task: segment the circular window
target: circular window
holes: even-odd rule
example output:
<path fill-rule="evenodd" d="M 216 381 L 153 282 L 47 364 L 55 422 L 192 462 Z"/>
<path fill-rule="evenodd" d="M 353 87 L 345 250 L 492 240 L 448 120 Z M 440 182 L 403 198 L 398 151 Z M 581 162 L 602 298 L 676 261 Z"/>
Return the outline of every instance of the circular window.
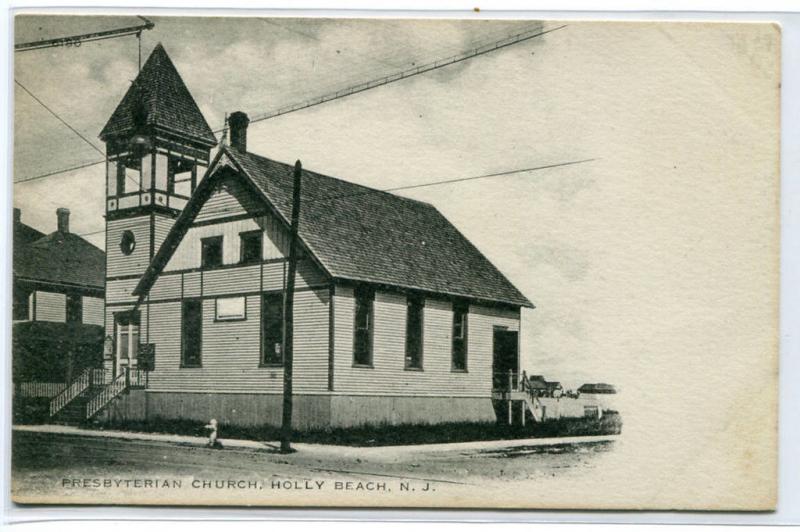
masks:
<path fill-rule="evenodd" d="M 134 251 L 136 244 L 135 237 L 132 231 L 127 230 L 122 233 L 120 244 L 120 248 L 123 254 L 130 255 Z"/>

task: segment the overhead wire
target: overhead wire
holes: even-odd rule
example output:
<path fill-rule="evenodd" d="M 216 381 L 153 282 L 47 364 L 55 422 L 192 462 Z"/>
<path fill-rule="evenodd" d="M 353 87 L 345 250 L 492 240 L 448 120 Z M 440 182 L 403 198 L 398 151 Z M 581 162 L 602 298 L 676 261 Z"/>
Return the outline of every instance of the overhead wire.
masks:
<path fill-rule="evenodd" d="M 446 179 L 408 185 L 379 189 L 364 187 L 366 190 L 356 193 L 308 199 L 303 202 L 313 202 L 348 198 L 378 193 L 387 193 L 405 190 L 471 181 L 505 176 L 522 173 L 580 164 L 597 160 L 596 158 L 584 159 L 516 169 L 474 176 Z M 79 233 L 79 236 L 88 236 L 101 233 L 105 231 L 105 229 L 84 233 Z M 235 208 L 227 208 L 219 211 L 219 213 L 232 212 L 239 210 Z"/>
<path fill-rule="evenodd" d="M 301 103 L 282 107 L 276 111 L 269 112 L 251 119 L 250 123 L 262 121 L 317 105 L 375 88 L 457 63 L 549 33 L 562 29 L 567 25 L 563 25 L 547 30 L 537 31 L 533 33 L 523 32 L 485 44 L 475 44 L 473 50 L 441 60 L 430 62 L 410 70 L 406 70 L 356 85 L 352 85 L 348 88 L 305 101 Z M 22 183 L 50 177 L 56 175 L 104 163 L 105 159 L 80 165 L 23 178 L 17 179 L 13 183 Z M 64 122 L 72 130 L 99 152 L 104 153 L 87 139 L 73 128 Z M 312 38 L 308 35 L 271 22 L 278 27 Z M 52 113 L 50 109 L 46 106 L 20 83 L 21 87 Z M 220 128 L 213 131 L 221 134 L 226 131 L 227 123 Z M 503 41 L 510 41 L 502 45 Z M 62 119 L 53 113 L 60 120 Z"/>

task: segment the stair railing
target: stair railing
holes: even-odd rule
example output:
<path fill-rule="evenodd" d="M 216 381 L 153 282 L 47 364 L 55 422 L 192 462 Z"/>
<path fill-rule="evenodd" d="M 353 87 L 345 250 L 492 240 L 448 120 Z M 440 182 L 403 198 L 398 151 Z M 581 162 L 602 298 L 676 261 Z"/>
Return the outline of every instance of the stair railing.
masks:
<path fill-rule="evenodd" d="M 130 384 L 130 377 L 129 368 L 125 367 L 123 372 L 116 376 L 112 382 L 108 384 L 96 395 L 89 400 L 86 407 L 86 420 L 90 419 L 110 402 L 129 388 Z"/>
<path fill-rule="evenodd" d="M 50 402 L 50 417 L 55 415 L 74 399 L 79 396 L 90 386 L 91 380 L 91 369 L 87 368 L 60 393 L 53 398 Z"/>
<path fill-rule="evenodd" d="M 106 376 L 106 370 L 103 368 L 93 368 L 91 371 L 91 379 L 90 386 L 101 386 L 105 384 Z"/>

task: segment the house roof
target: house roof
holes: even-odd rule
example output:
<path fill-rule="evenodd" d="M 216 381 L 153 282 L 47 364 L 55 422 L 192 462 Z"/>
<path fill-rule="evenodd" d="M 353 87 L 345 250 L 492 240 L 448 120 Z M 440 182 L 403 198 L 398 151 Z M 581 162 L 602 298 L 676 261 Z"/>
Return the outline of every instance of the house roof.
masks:
<path fill-rule="evenodd" d="M 605 383 L 587 383 L 582 385 L 578 388 L 578 392 L 582 393 L 605 394 L 615 394 L 616 390 L 613 385 Z"/>
<path fill-rule="evenodd" d="M 534 307 L 479 250 L 430 204 L 380 191 L 310 171 L 304 169 L 301 193 L 301 207 L 299 234 L 301 242 L 332 278 L 393 286 L 485 301 L 530 307 Z M 287 225 L 291 217 L 293 185 L 293 166 L 225 146 L 218 155 L 226 154 L 234 164 L 242 177 L 248 180 Z M 140 295 L 146 292 L 174 249 L 169 239 L 181 237 L 181 224 L 191 223 L 190 209 L 199 209 L 202 198 L 201 188 L 214 186 L 207 177 L 202 182 L 189 204 L 173 227 L 170 234 L 148 270 L 134 292 Z"/>
<path fill-rule="evenodd" d="M 15 247 L 13 257 L 13 272 L 16 277 L 39 282 L 73 285 L 104 290 L 105 280 L 105 253 L 76 234 L 56 231 L 24 246 Z"/>
<path fill-rule="evenodd" d="M 537 389 L 548 390 L 548 383 L 542 375 L 534 375 L 528 378 L 528 382 L 529 388 L 533 389 Z"/>
<path fill-rule="evenodd" d="M 110 137 L 126 135 L 133 131 L 137 109 L 141 102 L 146 113 L 146 125 L 180 134 L 209 145 L 216 145 L 216 138 L 163 46 L 158 43 L 134 81 L 100 133 L 100 138 L 105 141 Z"/>
<path fill-rule="evenodd" d="M 21 222 L 16 222 L 14 225 L 14 230 L 13 241 L 15 248 L 18 246 L 23 246 L 31 243 L 45 236 L 45 234 Z"/>

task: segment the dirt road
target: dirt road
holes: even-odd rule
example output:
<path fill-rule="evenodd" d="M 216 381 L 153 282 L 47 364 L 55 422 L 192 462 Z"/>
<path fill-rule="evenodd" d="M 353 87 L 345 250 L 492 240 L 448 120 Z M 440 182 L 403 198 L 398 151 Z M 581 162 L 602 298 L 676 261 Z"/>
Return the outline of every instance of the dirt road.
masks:
<path fill-rule="evenodd" d="M 524 482 L 554 475 L 578 474 L 613 448 L 614 442 L 576 443 L 488 450 L 414 451 L 385 449 L 352 449 L 316 447 L 289 455 L 280 454 L 270 446 L 259 449 L 227 448 L 213 451 L 194 444 L 14 431 L 13 437 L 12 492 L 16 500 L 99 501 L 114 493 L 134 495 L 133 501 L 175 503 L 174 488 L 193 491 L 199 501 L 223 499 L 245 492 L 262 497 L 266 505 L 274 497 L 283 501 L 285 497 L 331 491 L 340 495 L 350 492 L 431 492 L 458 488 L 473 490 L 490 482 Z"/>

